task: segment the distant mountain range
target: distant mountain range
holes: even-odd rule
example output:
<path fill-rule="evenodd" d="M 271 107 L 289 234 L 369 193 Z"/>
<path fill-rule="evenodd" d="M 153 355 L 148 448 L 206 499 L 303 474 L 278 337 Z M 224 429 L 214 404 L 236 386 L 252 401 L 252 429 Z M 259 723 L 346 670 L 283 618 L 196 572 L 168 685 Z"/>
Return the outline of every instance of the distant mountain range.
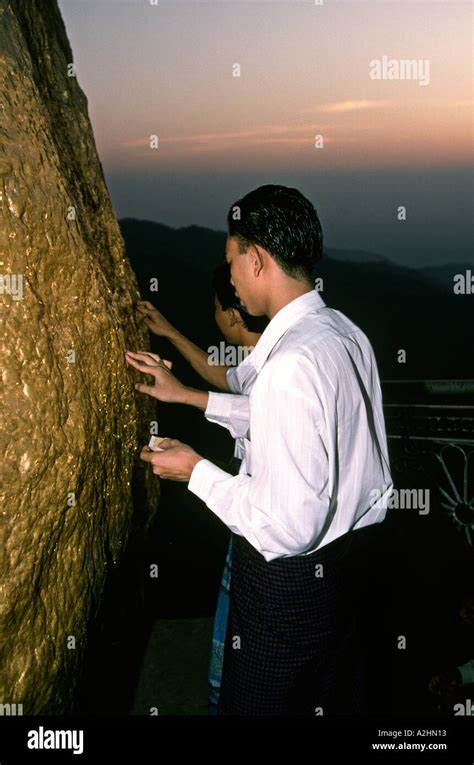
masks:
<path fill-rule="evenodd" d="M 353 262 L 376 262 L 387 261 L 388 259 L 380 255 L 375 253 L 357 249 L 345 250 L 347 249 L 325 248 L 325 257 L 336 258 L 342 260 L 347 260 Z"/>
<path fill-rule="evenodd" d="M 465 262 L 417 269 L 401 266 L 380 255 L 362 250 L 346 250 L 327 248 L 318 269 L 318 276 L 323 279 L 322 297 L 328 305 L 343 312 L 364 330 L 374 346 L 382 379 L 419 379 L 474 378 L 473 329 L 474 295 L 454 295 L 453 290 L 453 276 L 474 268 Z M 126 218 L 119 221 L 129 258 L 139 281 L 142 298 L 150 300 L 182 331 L 203 348 L 221 339 L 213 319 L 213 297 L 210 284 L 213 269 L 224 257 L 226 233 L 193 225 L 178 229 L 150 221 Z M 159 279 L 159 293 L 150 293 L 150 280 L 154 277 Z M 406 350 L 406 364 L 397 363 L 400 350 Z"/>
<path fill-rule="evenodd" d="M 453 282 L 453 278 L 458 274 L 465 274 L 469 270 L 474 276 L 474 265 L 467 263 L 455 263 L 451 265 L 445 265 L 426 267 L 423 269 L 423 273 L 429 278 L 447 290 L 452 292 Z"/>
<path fill-rule="evenodd" d="M 452 293 L 453 289 L 453 279 L 456 274 L 465 274 L 469 269 L 474 275 L 474 264 L 470 264 L 466 262 L 458 262 L 460 263 L 447 264 L 411 269 L 409 270 L 419 271 L 427 278 L 443 288 L 448 292 Z M 357 263 L 386 263 L 396 267 L 398 266 L 394 261 L 376 253 L 358 249 L 352 250 L 329 248 L 325 250 L 325 256 L 330 258 Z"/>

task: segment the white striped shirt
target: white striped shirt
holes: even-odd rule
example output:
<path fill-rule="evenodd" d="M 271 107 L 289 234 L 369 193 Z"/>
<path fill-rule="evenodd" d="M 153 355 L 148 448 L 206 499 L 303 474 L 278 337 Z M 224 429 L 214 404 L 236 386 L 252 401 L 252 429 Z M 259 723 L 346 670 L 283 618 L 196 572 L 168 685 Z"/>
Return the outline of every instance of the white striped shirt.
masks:
<path fill-rule="evenodd" d="M 245 452 L 239 475 L 234 477 L 204 458 L 195 465 L 188 486 L 235 534 L 245 537 L 268 561 L 280 557 L 309 554 L 351 530 L 382 521 L 393 486 L 390 472 L 379 376 L 372 348 L 365 333 L 340 312 L 327 307 L 317 291 L 311 290 L 281 308 L 269 323 L 254 349 L 235 370 L 241 390 L 250 390 L 248 396 L 210 392 L 205 418 L 226 426 L 233 436 L 244 438 Z"/>
<path fill-rule="evenodd" d="M 233 393 L 244 394 L 249 394 L 250 392 L 253 381 L 250 380 L 241 382 L 239 375 L 239 367 L 230 367 L 227 371 L 226 377 L 229 388 Z M 238 436 L 235 438 L 234 457 L 242 460 L 245 454 L 245 438 Z M 212 417 L 208 418 L 212 421 Z"/>

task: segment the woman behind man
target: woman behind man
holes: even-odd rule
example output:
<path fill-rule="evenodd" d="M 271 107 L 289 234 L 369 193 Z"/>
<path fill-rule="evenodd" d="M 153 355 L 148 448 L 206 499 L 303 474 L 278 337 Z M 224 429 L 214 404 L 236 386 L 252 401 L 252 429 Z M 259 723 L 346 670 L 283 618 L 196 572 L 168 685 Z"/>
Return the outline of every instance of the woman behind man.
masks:
<path fill-rule="evenodd" d="M 241 384 L 235 367 L 229 367 L 224 364 L 210 364 L 208 354 L 183 335 L 148 301 L 139 301 L 137 307 L 150 331 L 159 336 L 167 338 L 206 382 L 222 391 L 244 394 L 248 391 Z M 268 323 L 267 317 L 251 317 L 240 304 L 230 283 L 230 267 L 225 261 L 215 269 L 213 276 L 215 319 L 217 326 L 229 344 L 244 347 L 254 347 Z M 228 617 L 232 551 L 230 542 L 227 554 L 217 602 L 208 672 L 208 707 L 210 715 L 216 715 L 218 702 L 223 661 L 225 635 Z M 227 468 L 234 474 L 238 474 L 240 461 L 245 454 L 245 442 L 243 438 L 236 438 L 234 453 Z"/>

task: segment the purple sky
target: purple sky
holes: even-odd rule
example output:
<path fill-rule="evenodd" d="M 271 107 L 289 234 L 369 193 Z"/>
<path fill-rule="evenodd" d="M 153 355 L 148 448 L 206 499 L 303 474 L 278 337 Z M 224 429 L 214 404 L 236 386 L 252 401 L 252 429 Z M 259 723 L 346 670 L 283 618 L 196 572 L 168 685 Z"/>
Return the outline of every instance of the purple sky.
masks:
<path fill-rule="evenodd" d="M 338 2 L 326 0 L 322 6 L 297 0 L 257 2 L 216 0 L 212 2 L 163 0 L 152 6 L 149 0 L 59 0 L 73 52 L 79 83 L 86 93 L 99 152 L 117 214 L 159 221 L 174 226 L 196 224 L 225 230 L 226 209 L 238 196 L 266 182 L 297 186 L 318 207 L 328 246 L 373 250 L 410 266 L 467 260 L 470 252 L 472 132 L 471 3 L 443 2 Z M 397 207 L 407 206 L 406 221 L 397 221 Z"/>

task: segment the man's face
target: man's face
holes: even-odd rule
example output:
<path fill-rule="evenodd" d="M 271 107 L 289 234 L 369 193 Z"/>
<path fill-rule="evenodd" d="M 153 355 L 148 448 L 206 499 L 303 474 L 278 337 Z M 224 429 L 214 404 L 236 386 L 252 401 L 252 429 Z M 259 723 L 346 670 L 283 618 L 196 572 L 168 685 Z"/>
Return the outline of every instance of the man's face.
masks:
<path fill-rule="evenodd" d="M 260 315 L 256 309 L 256 302 L 258 299 L 258 295 L 256 282 L 252 267 L 250 249 L 245 253 L 241 254 L 236 240 L 228 236 L 226 242 L 226 259 L 230 266 L 231 279 L 231 283 L 234 287 L 237 297 L 250 315 Z"/>

